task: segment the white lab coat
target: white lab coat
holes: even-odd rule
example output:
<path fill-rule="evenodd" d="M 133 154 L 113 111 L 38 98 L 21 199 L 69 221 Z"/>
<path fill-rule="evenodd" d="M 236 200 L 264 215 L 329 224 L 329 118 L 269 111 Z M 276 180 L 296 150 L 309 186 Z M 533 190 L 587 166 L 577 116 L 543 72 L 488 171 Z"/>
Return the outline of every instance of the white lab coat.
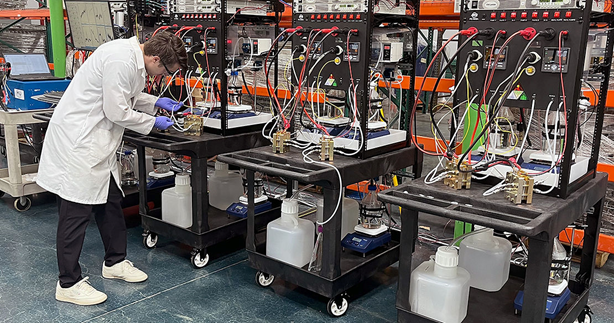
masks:
<path fill-rule="evenodd" d="M 66 200 L 82 204 L 103 204 L 107 201 L 111 172 L 116 183 L 120 187 L 120 178 L 116 158 L 116 151 L 120 146 L 125 128 L 147 135 L 153 129 L 156 97 L 142 92 L 147 76 L 142 53 L 137 38 L 128 39 L 116 40 L 102 45 L 90 56 L 78 71 L 56 107 L 46 133 L 37 178 L 38 185 Z"/>

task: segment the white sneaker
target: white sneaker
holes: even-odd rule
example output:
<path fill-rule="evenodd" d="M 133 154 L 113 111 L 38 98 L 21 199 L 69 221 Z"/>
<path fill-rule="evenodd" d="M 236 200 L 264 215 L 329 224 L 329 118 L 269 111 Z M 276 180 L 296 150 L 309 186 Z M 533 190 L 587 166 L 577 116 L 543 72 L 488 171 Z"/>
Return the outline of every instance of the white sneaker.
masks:
<path fill-rule="evenodd" d="M 125 260 L 112 266 L 108 268 L 103 262 L 102 275 L 103 277 L 109 279 L 119 279 L 124 280 L 128 282 L 141 282 L 145 281 L 148 277 L 148 275 L 142 271 L 134 267 L 133 263 L 127 260 Z"/>
<path fill-rule="evenodd" d="M 59 280 L 56 287 L 56 295 L 55 293 L 56 300 L 64 302 L 73 303 L 79 305 L 95 305 L 104 302 L 107 298 L 106 294 L 95 289 L 88 281 L 89 277 L 86 277 L 74 285 L 68 288 L 61 288 Z"/>

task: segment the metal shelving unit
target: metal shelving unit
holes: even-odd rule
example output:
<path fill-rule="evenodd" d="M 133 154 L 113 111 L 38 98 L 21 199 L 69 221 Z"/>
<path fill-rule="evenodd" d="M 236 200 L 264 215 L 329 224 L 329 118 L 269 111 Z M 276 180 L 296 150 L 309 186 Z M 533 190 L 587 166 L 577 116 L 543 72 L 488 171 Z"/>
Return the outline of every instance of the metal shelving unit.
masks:
<path fill-rule="evenodd" d="M 552 322 L 574 322 L 585 309 L 591 287 L 603 206 L 607 184 L 607 175 L 600 173 L 583 186 L 569 195 L 566 200 L 542 195 L 535 195 L 531 205 L 514 205 L 504 198 L 503 194 L 495 194 L 486 199 L 481 194 L 490 187 L 484 184 L 472 183 L 471 190 L 453 190 L 440 183 L 428 185 L 421 181 L 414 181 L 382 192 L 377 196 L 381 201 L 402 207 L 402 225 L 400 245 L 399 276 L 396 304 L 399 322 L 435 322 L 411 311 L 409 299 L 412 265 L 411 253 L 414 247 L 418 223 L 418 213 L 421 212 L 484 226 L 529 237 L 530 249 L 525 279 L 511 277 L 501 291 L 492 293 L 471 289 L 467 316 L 463 322 L 475 322 L 494 321 L 502 323 L 513 322 L 533 323 L 544 322 L 547 297 L 547 290 L 552 259 L 553 239 L 571 223 L 587 212 L 587 221 L 580 270 L 573 280 L 568 281 L 572 295 L 566 307 Z M 515 315 L 513 303 L 516 292 L 523 288 L 524 283 L 524 304 L 521 318 Z"/>

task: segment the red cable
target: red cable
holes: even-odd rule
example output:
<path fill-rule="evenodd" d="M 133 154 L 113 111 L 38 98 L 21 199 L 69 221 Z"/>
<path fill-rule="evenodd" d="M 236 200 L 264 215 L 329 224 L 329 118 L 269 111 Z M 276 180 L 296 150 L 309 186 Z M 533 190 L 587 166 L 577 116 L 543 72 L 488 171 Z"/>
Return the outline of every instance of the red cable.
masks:
<path fill-rule="evenodd" d="M 563 36 L 568 34 L 568 31 L 563 30 L 559 34 L 559 66 L 561 85 L 563 101 L 564 113 L 565 126 L 564 143 L 562 151 L 557 162 L 549 169 L 545 171 L 537 173 L 531 173 L 527 175 L 535 176 L 550 172 L 553 169 L 560 163 L 564 155 L 565 149 L 566 151 L 567 141 L 568 126 L 567 121 L 567 111 L 565 90 L 563 74 L 562 63 L 562 40 Z M 555 145 L 556 148 L 556 142 Z"/>
<path fill-rule="evenodd" d="M 298 84 L 298 88 L 296 94 L 297 98 L 293 107 L 291 115 L 291 119 L 295 114 L 295 112 L 299 102 L 301 101 L 302 97 L 302 86 L 304 74 L 310 53 L 311 46 L 315 40 L 315 35 L 316 37 L 319 33 L 319 32 L 314 35 L 314 38 L 310 43 L 311 35 L 315 30 L 311 30 L 313 31 L 310 31 L 307 43 L 307 47 L 305 55 L 305 59 L 303 63 L 303 66 L 299 75 Z M 289 122 L 287 126 L 285 129 L 286 131 L 290 126 Z"/>
<path fill-rule="evenodd" d="M 286 126 L 289 128 L 290 123 L 289 122 L 285 117 L 280 103 L 279 102 L 277 94 L 270 81 L 271 80 L 267 78 L 267 87 L 268 87 L 271 94 L 275 100 L 274 100 L 277 105 L 284 124 L 284 129 L 287 129 Z M 271 51 L 269 51 L 264 61 L 263 67 L 265 72 L 267 68 L 266 62 L 267 62 L 270 55 Z M 281 36 L 285 33 L 286 33 L 286 30 L 283 30 L 277 37 L 274 41 L 272 45 L 272 46 L 276 44 Z"/>
<path fill-rule="evenodd" d="M 154 31 L 154 34 L 153 32 L 152 37 L 156 35 L 157 32 L 161 30 L 165 30 L 169 28 L 169 26 L 162 26 L 160 27 Z"/>
<path fill-rule="evenodd" d="M 499 54 L 496 54 L 495 60 L 490 66 L 490 57 L 487 58 L 489 63 L 489 67 L 485 78 L 489 80 L 484 84 L 483 95 L 478 106 L 478 111 L 476 119 L 476 123 L 473 130 L 470 143 L 473 143 L 475 139 L 475 135 L 480 122 L 482 106 L 486 100 L 486 95 L 487 95 L 493 80 L 496 69 L 496 66 L 504 49 L 514 37 L 520 35 L 523 30 L 520 30 L 511 35 L 502 45 L 499 50 Z M 491 56 L 495 54 L 496 47 L 494 42 L 491 51 Z M 471 151 L 469 151 L 468 156 L 468 160 L 471 165 Z M 488 113 L 486 117 L 486 124 L 488 121 Z M 488 73 L 491 68 L 492 66 L 492 72 Z M 484 158 L 486 154 L 485 153 L 480 161 Z M 494 41 L 497 41 L 496 37 Z M 487 137 L 487 143 L 488 141 L 488 135 Z"/>
<path fill-rule="evenodd" d="M 309 114 L 305 107 L 303 105 L 303 111 L 307 116 L 311 122 L 315 125 L 317 129 L 319 129 L 324 132 L 327 136 L 331 136 L 330 135 L 326 128 L 321 125 L 314 120 Z M 303 69 L 301 73 L 301 77 L 299 83 L 299 87 L 304 76 L 304 72 L 306 69 L 306 64 L 308 60 L 308 54 L 303 65 Z M 325 36 L 333 32 L 339 28 L 334 28 L 332 29 L 327 29 Z M 308 41 L 308 52 L 315 40 L 317 33 L 310 44 Z M 309 99 L 309 85 L 307 88 L 306 99 Z M 352 32 L 348 32 L 348 45 L 349 43 L 349 38 Z M 352 74 L 351 67 L 350 63 L 350 75 Z M 353 77 L 351 76 L 351 79 L 353 83 Z M 348 57 L 348 64 L 350 62 Z M 320 80 L 316 80 L 317 83 Z M 349 56 L 349 49 L 348 54 Z M 299 92 L 300 94 L 300 87 Z M 319 98 L 319 94 L 318 95 Z"/>
<path fill-rule="evenodd" d="M 354 81 L 353 74 L 351 66 L 351 59 L 349 48 L 349 42 L 351 35 L 350 31 L 348 34 L 346 46 L 347 51 L 348 63 L 350 75 L 351 84 L 351 89 L 354 93 L 353 99 L 354 105 L 353 103 L 354 109 L 354 118 L 352 123 L 350 127 L 347 131 L 335 137 L 335 138 L 342 137 L 348 134 L 354 127 L 356 120 L 357 112 L 356 95 L 354 85 Z M 361 134 L 361 135 L 366 137 L 366 134 Z"/>
<path fill-rule="evenodd" d="M 445 48 L 456 36 L 460 35 L 462 31 L 459 31 L 449 38 L 436 53 L 431 61 L 424 74 L 424 78 L 416 97 L 412 111 L 410 115 L 410 122 L 409 126 L 410 134 L 412 138 L 412 141 L 416 147 L 425 154 L 432 156 L 444 156 L 444 153 L 431 153 L 421 148 L 418 144 L 416 140 L 416 136 L 413 135 L 413 124 L 415 117 L 416 109 L 417 111 L 418 100 L 423 90 L 426 78 L 436 59 Z"/>

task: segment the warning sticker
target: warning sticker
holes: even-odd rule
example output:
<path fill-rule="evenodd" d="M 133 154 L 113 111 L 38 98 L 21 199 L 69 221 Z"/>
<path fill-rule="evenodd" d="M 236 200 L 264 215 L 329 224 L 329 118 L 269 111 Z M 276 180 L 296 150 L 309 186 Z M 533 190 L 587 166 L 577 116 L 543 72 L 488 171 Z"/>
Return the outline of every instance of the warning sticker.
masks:
<path fill-rule="evenodd" d="M 19 89 L 14 89 L 14 94 L 15 98 L 21 100 L 25 100 L 25 92 L 23 90 Z"/>
<path fill-rule="evenodd" d="M 336 81 L 333 75 L 331 74 L 327 80 L 326 79 L 325 86 L 337 86 Z"/>
<path fill-rule="evenodd" d="M 529 99 L 528 98 L 525 92 L 520 84 L 518 84 L 512 92 L 508 95 L 508 99 L 513 100 L 527 101 Z"/>

